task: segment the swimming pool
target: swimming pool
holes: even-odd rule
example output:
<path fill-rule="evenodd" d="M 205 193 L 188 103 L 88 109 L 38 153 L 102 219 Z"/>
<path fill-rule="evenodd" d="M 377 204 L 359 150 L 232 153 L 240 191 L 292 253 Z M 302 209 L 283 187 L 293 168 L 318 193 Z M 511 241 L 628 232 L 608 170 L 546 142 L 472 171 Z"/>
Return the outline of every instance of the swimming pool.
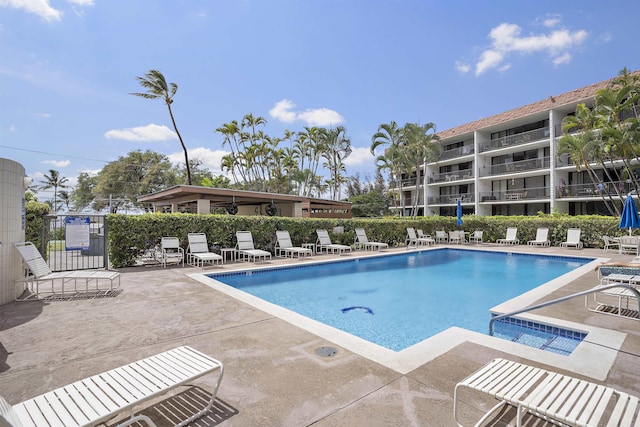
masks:
<path fill-rule="evenodd" d="M 395 351 L 400 351 L 454 326 L 482 333 L 487 333 L 491 307 L 530 290 L 592 261 L 588 258 L 581 258 L 463 250 L 443 249 L 405 253 L 362 259 L 342 260 L 320 264 L 252 270 L 245 272 L 209 274 L 208 277 L 275 304 Z"/>

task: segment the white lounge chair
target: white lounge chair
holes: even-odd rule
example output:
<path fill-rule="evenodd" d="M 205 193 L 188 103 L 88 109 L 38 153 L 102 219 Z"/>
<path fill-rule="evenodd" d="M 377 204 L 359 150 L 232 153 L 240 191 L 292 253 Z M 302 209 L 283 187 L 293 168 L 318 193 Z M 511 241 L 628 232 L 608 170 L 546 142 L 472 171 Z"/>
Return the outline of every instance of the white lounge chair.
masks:
<path fill-rule="evenodd" d="M 448 243 L 448 236 L 446 231 L 442 230 L 437 230 L 436 233 L 435 239 L 437 243 Z"/>
<path fill-rule="evenodd" d="M 158 260 L 162 265 L 165 269 L 167 264 L 175 263 L 184 265 L 184 251 L 180 244 L 178 237 L 163 237 L 161 240 L 161 248 L 158 254 Z"/>
<path fill-rule="evenodd" d="M 211 252 L 210 253 L 206 235 L 203 233 L 188 233 L 187 264 L 196 267 L 202 268 L 206 264 L 217 265 L 215 264 L 221 265 L 225 262 L 221 255 Z"/>
<path fill-rule="evenodd" d="M 287 230 L 276 230 L 276 235 L 275 256 L 278 257 L 299 257 L 310 256 L 314 253 L 310 248 L 294 247 L 289 233 Z"/>
<path fill-rule="evenodd" d="M 472 242 L 478 244 L 483 242 L 483 230 L 476 230 L 471 234 L 469 236 L 469 242 Z"/>
<path fill-rule="evenodd" d="M 536 237 L 535 240 L 532 240 L 528 241 L 528 245 L 535 246 L 550 246 L 550 242 L 548 239 L 548 233 L 549 229 L 545 227 L 541 227 L 537 229 Z"/>
<path fill-rule="evenodd" d="M 495 398 L 500 402 L 490 409 L 475 425 L 481 425 L 506 405 L 511 405 L 517 408 L 517 426 L 522 425 L 522 419 L 528 413 L 554 424 L 576 426 L 627 426 L 638 425 L 639 398 L 613 389 L 613 388 L 504 359 L 495 359 L 456 385 L 454 391 L 454 418 L 458 426 L 463 426 L 459 419 L 460 395 L 464 389 L 480 392 Z M 631 424 L 635 414 L 635 424 Z"/>
<path fill-rule="evenodd" d="M 271 254 L 270 252 L 255 248 L 252 235 L 250 231 L 237 231 L 236 234 L 237 243 L 236 247 L 236 251 L 238 255 L 238 260 L 243 261 L 245 260 L 250 261 L 257 262 L 261 261 L 266 262 L 271 260 Z"/>
<path fill-rule="evenodd" d="M 431 235 L 427 234 L 424 233 L 422 229 L 416 229 L 417 238 L 425 240 L 429 243 L 427 244 L 435 244 L 435 240 Z"/>
<path fill-rule="evenodd" d="M 376 250 L 380 251 L 380 250 L 388 248 L 388 244 L 383 242 L 379 242 L 369 241 L 367 237 L 366 232 L 363 228 L 355 228 L 356 236 L 354 246 L 357 248 L 361 247 L 366 250 Z"/>
<path fill-rule="evenodd" d="M 503 239 L 498 239 L 496 242 L 499 244 L 510 244 L 515 245 L 519 244 L 519 240 L 517 237 L 517 227 L 508 227 L 506 233 L 506 237 Z"/>
<path fill-rule="evenodd" d="M 329 253 L 335 254 L 336 252 L 341 255 L 347 252 L 351 252 L 352 248 L 349 245 L 335 244 L 332 243 L 327 230 L 323 229 L 317 229 L 316 232 L 317 236 L 317 240 L 316 245 L 318 252 L 326 251 Z"/>
<path fill-rule="evenodd" d="M 407 227 L 407 235 L 405 241 L 407 248 L 421 246 L 428 246 L 432 244 L 435 244 L 435 240 L 430 237 L 426 238 L 420 238 L 413 227 Z"/>
<path fill-rule="evenodd" d="M 164 394 L 179 386 L 185 385 L 202 376 L 219 372 L 211 397 L 205 407 L 178 425 L 185 425 L 205 415 L 212 407 L 223 376 L 223 366 L 221 362 L 187 346 L 183 346 L 141 360 L 76 382 L 14 405 L 10 405 L 0 397 L 0 425 L 19 426 L 31 426 L 72 427 L 101 425 L 121 413 L 128 412 L 130 417 L 117 425 L 126 426 L 142 421 L 150 426 L 155 426 L 151 419 L 144 415 L 134 415 L 134 408 L 148 400 Z M 185 407 L 193 408 L 190 401 Z"/>
<path fill-rule="evenodd" d="M 22 295 L 15 298 L 20 301 L 38 299 L 42 296 L 63 295 L 71 293 L 76 294 L 84 292 L 108 292 L 112 291 L 120 286 L 120 277 L 119 272 L 103 270 L 81 270 L 57 272 L 53 272 L 33 243 L 29 242 L 19 242 L 14 244 L 21 256 L 23 266 L 25 270 L 25 277 L 17 280 L 15 284 L 23 287 Z M 46 292 L 40 289 L 41 283 L 50 282 L 50 288 Z M 107 282 L 108 286 L 101 286 L 101 282 Z M 89 287 L 93 281 L 96 286 Z M 80 283 L 83 287 L 77 288 Z"/>
<path fill-rule="evenodd" d="M 581 233 L 581 229 L 577 228 L 570 228 L 567 232 L 567 240 L 559 245 L 565 248 L 571 247 L 575 247 L 577 249 L 582 249 L 583 245 L 580 239 Z"/>

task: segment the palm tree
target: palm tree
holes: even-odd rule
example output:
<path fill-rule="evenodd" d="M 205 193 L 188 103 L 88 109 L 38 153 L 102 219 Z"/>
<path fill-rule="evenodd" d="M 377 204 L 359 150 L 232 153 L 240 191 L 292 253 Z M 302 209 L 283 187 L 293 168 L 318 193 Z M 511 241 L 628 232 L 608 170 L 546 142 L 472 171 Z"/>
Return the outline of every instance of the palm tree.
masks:
<path fill-rule="evenodd" d="M 56 211 L 58 210 L 57 199 L 58 193 L 58 189 L 64 189 L 68 187 L 66 184 L 69 180 L 65 177 L 61 177 L 58 171 L 51 169 L 50 168 L 48 176 L 46 173 L 44 176 L 45 180 L 40 182 L 42 182 L 42 186 L 37 187 L 42 190 L 54 189 L 54 199 L 52 205 L 53 210 Z"/>
<path fill-rule="evenodd" d="M 330 195 L 333 200 L 339 200 L 341 196 L 341 184 L 345 182 L 345 177 L 339 173 L 346 171 L 343 161 L 352 153 L 350 138 L 346 136 L 346 130 L 343 126 L 339 126 L 334 129 L 330 129 L 325 132 L 325 149 L 322 154 L 326 161 L 323 165 L 329 169 L 330 175 Z"/>
<path fill-rule="evenodd" d="M 163 99 L 168 108 L 172 123 L 175 131 L 178 137 L 184 152 L 186 169 L 187 173 L 188 185 L 192 185 L 191 172 L 189 162 L 187 149 L 177 127 L 172 110 L 171 105 L 173 102 L 173 98 L 178 88 L 177 84 L 173 83 L 168 84 L 163 74 L 157 70 L 151 70 L 142 77 L 136 77 L 141 86 L 147 89 L 147 93 L 129 93 L 132 95 L 142 97 L 148 99 Z"/>

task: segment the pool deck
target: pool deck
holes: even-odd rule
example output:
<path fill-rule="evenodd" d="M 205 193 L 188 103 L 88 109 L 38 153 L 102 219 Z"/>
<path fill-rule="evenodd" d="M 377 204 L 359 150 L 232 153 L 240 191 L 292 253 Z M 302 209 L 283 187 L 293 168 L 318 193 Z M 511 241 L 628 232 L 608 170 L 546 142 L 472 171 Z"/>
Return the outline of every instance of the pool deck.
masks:
<path fill-rule="evenodd" d="M 181 345 L 189 345 L 222 361 L 225 371 L 214 409 L 205 417 L 191 424 L 195 426 L 453 426 L 453 395 L 455 384 L 494 358 L 502 357 L 599 382 L 640 397 L 640 321 L 591 312 L 585 308 L 582 297 L 537 310 L 531 315 L 557 319 L 600 331 L 601 336 L 621 337 L 618 349 L 598 341 L 589 343 L 579 362 L 558 362 L 557 355 L 541 356 L 527 347 L 494 345 L 496 341 L 471 338 L 455 332 L 415 350 L 426 362 L 401 359 L 389 364 L 364 356 L 357 346 L 347 348 L 329 334 L 310 332 L 261 309 L 223 293 L 193 278 L 193 273 L 225 271 L 256 266 L 248 263 L 230 263 L 221 268 L 143 267 L 121 269 L 121 291 L 116 296 L 55 301 L 14 302 L 0 306 L 0 394 L 10 403 L 16 403 L 72 382 Z M 142 412 L 161 426 L 173 425 L 172 409 L 182 402 L 194 402 L 212 390 L 212 379 L 203 377 L 192 384 L 144 405 Z M 484 243 L 479 249 L 502 251 L 610 258 L 614 261 L 629 261 L 633 256 L 593 249 L 534 248 L 523 245 L 508 247 Z M 598 283 L 597 273 L 591 270 L 544 296 L 528 295 L 527 306 L 591 288 Z M 490 407 L 491 399 L 469 395 L 461 408 L 468 425 Z M 495 425 L 505 425 L 513 420 L 513 411 L 506 411 Z M 324 347 L 336 348 L 337 353 L 326 358 L 315 352 Z M 304 262 L 274 258 L 272 265 Z M 352 258 L 373 253 L 357 251 L 341 258 Z M 327 255 L 315 255 L 312 261 L 338 258 Z M 458 284 L 452 279 L 450 286 L 458 286 L 462 294 L 467 284 Z M 539 420 L 529 419 L 527 425 L 546 425 Z M 612 357 L 599 357 L 596 347 Z M 406 251 L 405 247 L 386 252 Z"/>

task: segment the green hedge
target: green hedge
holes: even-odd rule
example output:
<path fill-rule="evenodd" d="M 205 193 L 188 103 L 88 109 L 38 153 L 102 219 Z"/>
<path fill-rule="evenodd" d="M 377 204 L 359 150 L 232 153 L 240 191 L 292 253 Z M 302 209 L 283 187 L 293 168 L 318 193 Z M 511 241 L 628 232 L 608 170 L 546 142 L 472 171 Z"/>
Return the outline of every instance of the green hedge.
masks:
<path fill-rule="evenodd" d="M 407 227 L 421 228 L 424 233 L 435 235 L 436 230 L 451 230 L 462 229 L 469 232 L 484 230 L 484 242 L 492 242 L 505 237 L 507 227 L 518 227 L 518 238 L 522 244 L 535 239 L 537 227 L 548 227 L 551 244 L 555 246 L 566 240 L 568 227 L 582 229 L 581 239 L 587 247 L 602 247 L 602 235 L 615 236 L 625 234 L 618 227 L 618 219 L 612 217 L 596 216 L 543 215 L 535 216 L 497 216 L 493 217 L 465 216 L 462 227 L 456 226 L 456 218 L 438 216 L 413 219 L 392 218 L 386 219 L 308 219 L 281 217 L 182 214 L 167 214 L 153 213 L 138 216 L 108 215 L 107 220 L 111 266 L 116 268 L 134 265 L 137 258 L 144 250 L 158 245 L 162 236 L 177 236 L 186 250 L 188 232 L 204 232 L 210 244 L 222 247 L 235 247 L 235 230 L 251 230 L 256 248 L 274 251 L 276 230 L 288 230 L 295 246 L 316 240 L 315 229 L 322 228 L 329 230 L 333 243 L 352 244 L 355 239 L 355 228 L 364 228 L 370 241 L 386 242 L 391 246 L 404 246 Z M 344 227 L 344 234 L 332 234 L 333 227 Z"/>

